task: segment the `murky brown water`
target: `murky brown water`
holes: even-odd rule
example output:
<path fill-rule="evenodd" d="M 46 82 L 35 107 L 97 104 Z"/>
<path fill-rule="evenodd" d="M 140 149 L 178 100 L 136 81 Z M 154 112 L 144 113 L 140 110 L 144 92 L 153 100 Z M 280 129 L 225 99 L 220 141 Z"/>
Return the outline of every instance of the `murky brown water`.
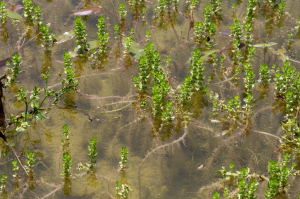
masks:
<path fill-rule="evenodd" d="M 281 132 L 280 122 L 284 115 L 273 106 L 275 102 L 272 89 L 263 98 L 257 89 L 254 94 L 255 102 L 249 133 L 246 135 L 240 127 L 229 136 L 217 136 L 225 127 L 221 124 L 212 122 L 212 105 L 202 93 L 198 95 L 191 108 L 191 119 L 186 132 L 174 120 L 173 129 L 161 131 L 159 137 L 155 138 L 152 129 L 153 121 L 150 112 L 144 120 L 132 103 L 136 100 L 136 94 L 132 79 L 138 72 L 138 61 L 132 58 L 133 64 L 126 70 L 123 58 L 114 59 L 113 54 L 117 46 L 113 28 L 118 21 L 115 9 L 118 9 L 119 0 L 89 1 L 63 1 L 55 0 L 51 2 L 34 1 L 42 7 L 44 24 L 51 23 L 51 32 L 58 36 L 72 29 L 74 20 L 73 11 L 81 8 L 85 3 L 104 7 L 102 11 L 89 17 L 85 22 L 88 42 L 97 39 L 97 20 L 99 15 L 105 16 L 110 40 L 109 60 L 102 70 L 93 66 L 93 60 L 84 62 L 78 58 L 73 59 L 77 77 L 79 81 L 78 93 L 65 95 L 56 105 L 49 105 L 51 100 L 45 102 L 47 120 L 39 122 L 32 121 L 32 126 L 12 139 L 11 143 L 20 154 L 25 154 L 30 150 L 36 152 L 36 162 L 34 172 L 37 184 L 32 191 L 28 189 L 24 171 L 20 170 L 20 189 L 14 194 L 11 161 L 15 158 L 12 152 L 5 152 L 9 148 L 1 141 L 0 175 L 4 173 L 8 176 L 6 190 L 10 198 L 115 198 L 115 181 L 128 182 L 131 189 L 129 198 L 152 198 L 211 198 L 212 193 L 220 187 L 212 183 L 219 181 L 217 171 L 223 166 L 228 167 L 230 161 L 234 162 L 237 169 L 247 166 L 258 173 L 266 174 L 268 161 L 272 159 L 277 160 L 278 156 L 276 149 L 279 143 L 277 138 L 257 133 L 258 130 L 280 136 Z M 145 37 L 147 29 L 153 30 L 151 40 L 156 48 L 161 54 L 163 64 L 166 56 L 170 56 L 171 60 L 169 71 L 172 78 L 171 86 L 175 89 L 189 73 L 189 59 L 194 48 L 193 31 L 189 29 L 189 20 L 179 13 L 175 26 L 166 30 L 153 26 L 152 9 L 158 3 L 153 0 L 145 3 L 147 11 L 145 17 L 146 25 L 142 26 L 142 21 L 135 22 L 126 2 L 127 18 L 125 35 L 129 35 L 130 28 L 135 29 L 134 40 L 142 46 L 146 46 Z M 75 49 L 75 39 L 56 45 L 52 49 L 52 60 L 47 66 L 41 47 L 37 47 L 33 39 L 20 39 L 22 59 L 23 63 L 21 67 L 22 73 L 18 78 L 17 88 L 4 88 L 6 118 L 12 113 L 15 115 L 24 110 L 24 104 L 18 102 L 15 96 L 16 90 L 22 86 L 29 91 L 35 86 L 44 87 L 45 83 L 40 72 L 50 71 L 51 76 L 48 83 L 54 90 L 59 88 L 60 78 L 58 73 L 63 71 L 63 52 Z M 282 29 L 275 27 L 271 34 L 267 35 L 265 18 L 260 15 L 254 24 L 254 32 L 267 42 L 277 42 L 273 49 L 286 48 L 288 35 L 297 24 L 294 19 L 298 20 L 300 1 L 288 0 L 286 10 L 289 15 Z M 66 196 L 62 188 L 61 166 L 62 162 L 61 134 L 64 123 L 70 127 L 70 151 L 73 161 L 70 196 Z M 23 24 L 18 22 L 15 27 L 9 22 L 8 30 L 10 38 L 7 43 L 0 41 L 0 61 L 10 56 L 16 51 L 18 41 L 24 30 Z M 87 146 L 93 136 L 98 136 L 96 179 L 92 179 L 90 175 L 76 169 L 79 162 L 85 163 L 89 161 Z M 223 21 L 217 30 L 216 38 L 217 48 L 225 47 L 230 40 L 218 32 L 228 29 L 233 22 L 231 4 L 236 1 L 224 1 L 222 7 Z M 222 99 L 227 100 L 235 95 L 242 96 L 243 90 L 242 80 L 237 88 L 226 82 L 220 86 L 220 80 L 216 77 L 208 87 L 219 94 Z M 257 48 L 252 65 L 258 80 L 259 66 L 264 63 L 282 66 L 283 62 L 270 51 L 264 54 L 262 48 Z M 123 176 L 118 171 L 122 146 L 128 149 L 128 168 Z M 299 40 L 296 39 L 288 54 L 292 60 L 300 60 L 298 54 Z M 211 1 L 203 0 L 195 11 L 195 21 L 203 20 L 203 7 Z M 212 64 L 205 63 L 206 81 L 213 71 Z M 246 7 L 241 3 L 236 12 L 241 21 Z M 179 1 L 179 9 L 180 13 L 185 13 L 186 1 Z M 21 4 L 20 1 L 11 0 L 7 4 Z M 291 62 L 294 67 L 299 68 L 299 63 Z M 260 188 L 257 194 L 264 194 L 264 189 Z M 90 122 L 87 115 L 97 118 Z M 0 73 L 6 73 L 3 66 Z M 202 170 L 196 169 L 203 164 Z M 21 159 L 25 164 L 25 159 L 22 155 Z M 225 61 L 225 65 L 231 65 Z"/>

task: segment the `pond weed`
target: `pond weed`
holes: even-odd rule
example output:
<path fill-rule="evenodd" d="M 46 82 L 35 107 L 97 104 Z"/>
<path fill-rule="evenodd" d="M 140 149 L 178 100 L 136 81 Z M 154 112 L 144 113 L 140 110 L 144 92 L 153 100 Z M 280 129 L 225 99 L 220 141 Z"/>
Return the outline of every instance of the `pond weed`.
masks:
<path fill-rule="evenodd" d="M 5 13 L 6 4 L 1 2 L 1 33 L 7 47 L 1 54 L 4 60 L 11 60 L 8 75 L 7 89 L 4 94 L 8 100 L 5 105 L 10 124 L 2 127 L 1 141 L 13 140 L 14 135 L 23 140 L 25 131 L 33 137 L 46 130 L 57 132 L 65 122 L 74 127 L 70 146 L 72 150 L 67 150 L 62 153 L 64 179 L 62 184 L 55 184 L 49 194 L 53 194 L 62 187 L 65 195 L 80 194 L 79 189 L 71 189 L 72 184 L 80 183 L 80 177 L 87 175 L 88 186 L 94 188 L 104 184 L 111 188 L 101 190 L 101 195 L 112 196 L 115 192 L 112 187 L 117 187 L 119 198 L 144 198 L 152 195 L 166 198 L 185 197 L 192 191 L 196 197 L 199 187 L 207 187 L 209 197 L 219 198 L 218 194 L 211 192 L 219 189 L 216 170 L 232 161 L 240 172 L 235 189 L 222 190 L 225 197 L 236 194 L 242 197 L 255 198 L 257 181 L 250 180 L 248 168 L 256 169 L 258 173 L 266 173 L 268 161 L 280 175 L 269 173 L 270 179 L 280 179 L 282 186 L 273 188 L 272 181 L 266 197 L 273 198 L 275 192 L 281 194 L 281 190 L 292 191 L 286 184 L 287 175 L 282 171 L 288 169 L 296 174 L 280 160 L 285 159 L 269 150 L 281 140 L 280 153 L 293 154 L 288 158 L 295 162 L 299 153 L 299 75 L 296 69 L 299 25 L 299 21 L 287 12 L 291 1 L 262 1 L 255 0 L 237 1 L 231 10 L 232 1 L 227 2 L 219 0 L 181 2 L 177 0 L 142 1 L 116 1 L 119 8 L 114 14 L 98 1 L 83 1 L 75 7 L 75 11 L 65 10 L 66 2 L 41 3 L 37 5 L 29 0 L 24 1 L 24 20 L 13 27 L 8 19 L 18 20 Z M 71 172 L 72 161 L 77 162 L 87 156 L 83 149 L 73 156 L 73 151 L 77 149 L 76 142 L 87 142 L 86 133 L 90 133 L 93 138 L 88 149 L 90 154 L 89 173 Z M 126 157 L 124 150 L 123 164 L 118 165 L 115 159 L 122 146 L 130 151 L 130 166 L 123 171 L 119 184 L 115 185 L 115 176 L 109 174 L 109 168 L 124 166 Z M 43 148 L 53 163 L 55 150 L 42 135 L 37 145 L 39 149 Z M 76 11 L 99 5 L 103 6 L 102 10 L 89 16 L 73 16 Z M 51 21 L 54 15 L 60 16 L 58 9 L 75 22 L 69 24 L 58 16 L 59 24 L 43 25 Z M 82 127 L 81 123 L 91 113 L 97 118 L 106 117 L 106 122 L 101 123 L 96 120 L 87 121 L 91 128 Z M 204 168 L 193 174 L 194 158 L 200 159 Z M 62 24 L 71 30 L 63 40 Z M 1 143 L 1 158 L 8 153 L 7 147 Z M 21 181 L 19 181 L 21 196 L 28 194 Z M 152 176 L 153 167 L 161 173 L 159 179 Z M 50 191 L 46 188 L 36 186 L 42 191 L 41 198 Z M 16 152 L 22 147 L 22 142 L 16 141 Z M 95 156 L 102 148 L 107 155 Z M 95 147 L 98 134 L 101 147 Z M 23 154 L 36 145 L 21 150 Z M 81 117 L 80 109 L 89 113 Z M 15 94 L 20 97 L 18 107 L 16 101 Z M 33 78 L 28 74 L 41 74 Z M 46 184 L 56 180 L 48 178 Z M 60 144 L 67 145 L 68 134 L 66 140 Z M 181 149 L 172 153 L 182 143 Z M 251 155 L 241 152 L 251 150 Z M 54 36 L 53 30 L 62 36 Z M 56 8 L 47 9 L 46 4 Z M 104 1 L 110 5 L 116 2 Z M 51 140 L 57 140 L 55 134 Z M 250 150 L 238 150 L 243 147 Z M 115 24 L 114 29 L 108 24 Z M 270 161 L 275 156 L 278 160 Z M 81 197 L 92 197 L 88 194 Z M 282 42 L 281 36 L 287 41 Z M 41 173 L 34 171 L 37 176 Z"/>

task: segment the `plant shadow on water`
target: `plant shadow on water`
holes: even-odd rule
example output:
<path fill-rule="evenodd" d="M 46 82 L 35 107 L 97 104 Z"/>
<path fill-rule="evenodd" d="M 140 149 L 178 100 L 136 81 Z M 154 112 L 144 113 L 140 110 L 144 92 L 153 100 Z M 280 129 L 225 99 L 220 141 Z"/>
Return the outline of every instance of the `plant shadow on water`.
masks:
<path fill-rule="evenodd" d="M 29 0 L 18 1 L 0 2 L 0 97 L 0 190 L 2 198 L 165 198 L 226 198 L 297 198 L 299 191 L 299 180 L 293 177 L 299 175 L 300 133 L 298 116 L 300 108 L 300 75 L 297 67 L 300 59 L 298 51 L 300 34 L 299 1 L 293 0 L 227 0 L 190 0 L 186 1 L 172 0 L 128 0 L 122 1 L 98 0 L 67 1 L 49 0 L 41 3 Z"/>

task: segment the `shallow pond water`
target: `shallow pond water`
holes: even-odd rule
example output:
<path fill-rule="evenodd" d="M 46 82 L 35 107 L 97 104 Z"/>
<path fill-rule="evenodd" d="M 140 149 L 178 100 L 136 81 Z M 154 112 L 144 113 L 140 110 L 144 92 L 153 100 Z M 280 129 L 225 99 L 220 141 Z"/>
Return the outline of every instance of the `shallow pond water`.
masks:
<path fill-rule="evenodd" d="M 230 125 L 219 122 L 226 113 L 220 112 L 218 118 L 213 118 L 213 105 L 204 92 L 194 92 L 189 110 L 189 122 L 184 129 L 183 115 L 177 114 L 172 124 L 163 126 L 151 114 L 151 110 L 142 111 L 139 105 L 139 96 L 133 83 L 133 77 L 139 73 L 138 60 L 131 56 L 131 64 L 125 63 L 123 43 L 114 37 L 114 25 L 119 23 L 118 14 L 119 0 L 106 0 L 100 1 L 52 0 L 33 2 L 42 8 L 43 25 L 50 23 L 50 32 L 58 36 L 73 29 L 75 17 L 72 13 L 85 7 L 101 6 L 103 10 L 84 18 L 88 42 L 97 39 L 97 21 L 100 15 L 104 15 L 110 39 L 108 45 L 110 49 L 106 61 L 95 64 L 95 60 L 81 57 L 72 58 L 78 85 L 78 92 L 65 94 L 55 105 L 51 105 L 52 98 L 45 101 L 43 114 L 48 118 L 41 121 L 31 120 L 31 126 L 21 133 L 14 132 L 12 128 L 7 129 L 7 135 L 13 137 L 9 139 L 25 165 L 26 161 L 25 156 L 29 150 L 36 153 L 36 162 L 34 168 L 35 184 L 33 189 L 28 186 L 26 175 L 23 170 L 19 169 L 20 180 L 18 189 L 15 188 L 11 161 L 15 159 L 15 155 L 1 138 L 0 174 L 4 173 L 8 176 L 5 190 L 10 198 L 115 198 L 115 187 L 116 181 L 129 184 L 131 190 L 128 198 L 211 198 L 214 190 L 222 190 L 218 172 L 223 166 L 228 167 L 231 160 L 236 166 L 236 170 L 246 166 L 260 174 L 266 174 L 269 159 L 278 160 L 280 143 L 278 137 L 282 136 L 281 122 L 284 118 L 284 112 L 274 97 L 274 85 L 272 81 L 266 92 L 262 92 L 256 81 L 253 94 L 254 100 L 253 113 L 247 125 L 243 124 L 230 133 L 226 133 Z M 168 74 L 171 87 L 175 91 L 189 73 L 191 55 L 195 47 L 193 30 L 190 26 L 190 15 L 186 15 L 187 1 L 178 1 L 178 12 L 173 23 L 154 24 L 153 8 L 159 5 L 155 0 L 144 1 L 146 13 L 136 21 L 129 7 L 129 1 L 124 2 L 127 13 L 124 35 L 129 36 L 131 28 L 135 29 L 133 39 L 142 47 L 147 46 L 146 31 L 151 30 L 150 41 L 154 43 L 154 48 L 160 53 L 162 69 Z M 0 41 L 0 61 L 9 57 L 17 50 L 22 57 L 21 73 L 18 77 L 18 82 L 11 87 L 4 88 L 4 107 L 7 120 L 11 114 L 16 115 L 24 111 L 24 103 L 19 102 L 16 95 L 21 85 L 29 96 L 34 86 L 42 88 L 46 85 L 41 73 L 51 72 L 47 85 L 56 90 L 60 89 L 60 79 L 59 72 L 63 74 L 63 52 L 73 50 L 76 46 L 74 38 L 62 43 L 56 44 L 51 48 L 52 52 L 50 56 L 45 55 L 42 47 L 35 44 L 35 28 L 32 27 L 32 38 L 24 36 L 26 28 L 22 21 L 13 25 L 9 17 L 8 28 L 9 38 L 7 42 Z M 271 70 L 273 63 L 279 68 L 283 67 L 282 54 L 276 53 L 278 49 L 287 49 L 288 33 L 292 32 L 294 41 L 292 46 L 285 54 L 291 61 L 291 65 L 299 71 L 298 52 L 299 42 L 296 29 L 299 13 L 300 1 L 287 0 L 284 27 L 279 28 L 266 19 L 263 12 L 264 1 L 260 1 L 258 15 L 254 22 L 254 33 L 259 36 L 252 43 L 275 42 L 275 45 L 265 49 L 258 45 L 251 65 L 256 75 L 255 80 L 259 79 L 259 67 L 266 62 Z M 235 95 L 240 97 L 243 107 L 244 101 L 243 73 L 241 73 L 239 82 L 230 81 L 232 67 L 227 48 L 231 40 L 227 31 L 234 22 L 232 3 L 237 2 L 235 14 L 241 21 L 246 11 L 246 1 L 223 0 L 221 19 L 217 27 L 214 49 L 221 49 L 226 58 L 224 64 L 228 75 L 221 78 L 220 65 L 214 67 L 211 60 L 204 62 L 206 79 L 215 74 L 208 86 L 209 90 L 219 94 L 219 99 L 226 102 Z M 70 154 L 73 160 L 71 169 L 72 177 L 66 182 L 62 176 L 62 127 L 65 123 L 69 126 L 70 136 Z M 89 161 L 87 145 L 93 136 L 98 137 L 96 174 L 91 175 L 77 169 L 79 162 L 84 164 Z M 127 172 L 119 172 L 119 165 L 122 146 L 128 150 Z M 211 1 L 201 0 L 194 12 L 194 22 L 202 21 L 204 7 Z M 256 193 L 262 199 L 268 182 L 264 182 Z M 295 180 L 290 195 L 295 196 L 298 185 Z M 7 7 L 14 4 L 23 5 L 21 1 L 6 1 Z M 166 68 L 165 56 L 171 57 L 170 67 Z M 120 57 L 114 56 L 120 47 Z M 6 68 L 1 67 L 1 74 L 6 73 Z M 170 94 L 170 99 L 175 99 L 174 95 Z M 23 16 L 21 9 L 18 13 Z M 220 57 L 219 50 L 216 57 Z"/>

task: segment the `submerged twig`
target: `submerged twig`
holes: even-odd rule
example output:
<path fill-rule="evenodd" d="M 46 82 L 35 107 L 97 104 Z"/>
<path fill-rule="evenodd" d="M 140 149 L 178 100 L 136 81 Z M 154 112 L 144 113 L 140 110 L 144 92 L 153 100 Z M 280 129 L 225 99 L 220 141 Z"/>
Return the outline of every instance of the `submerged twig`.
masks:
<path fill-rule="evenodd" d="M 144 163 L 149 157 L 152 154 L 156 151 L 165 147 L 168 147 L 175 144 L 181 142 L 179 141 L 183 141 L 183 140 L 188 133 L 187 128 L 186 126 L 184 129 L 184 134 L 178 139 L 170 143 L 165 144 L 158 147 L 149 152 L 145 157 L 140 164 L 138 171 L 138 175 L 139 189 L 139 197 L 140 199 L 142 198 L 141 193 L 141 185 L 140 172 Z"/>

